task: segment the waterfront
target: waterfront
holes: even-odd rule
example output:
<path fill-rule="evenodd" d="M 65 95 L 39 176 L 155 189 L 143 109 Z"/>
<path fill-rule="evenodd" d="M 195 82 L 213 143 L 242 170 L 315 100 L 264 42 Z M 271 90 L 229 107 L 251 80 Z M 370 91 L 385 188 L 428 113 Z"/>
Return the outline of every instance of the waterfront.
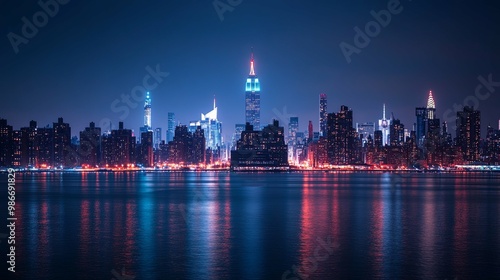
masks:
<path fill-rule="evenodd" d="M 18 220 L 16 231 L 16 277 L 25 279 L 118 279 L 113 273 L 124 271 L 141 279 L 292 279 L 307 276 L 311 279 L 491 279 L 500 276 L 500 174 L 485 173 L 439 174 L 406 173 L 332 173 L 318 172 L 296 173 L 158 172 L 56 173 L 18 173 L 16 179 L 16 216 Z M 7 174 L 0 174 L 1 182 L 7 182 Z M 6 244 L 1 242 L 2 252 L 7 252 Z M 2 205 L 8 205 L 3 195 Z"/>

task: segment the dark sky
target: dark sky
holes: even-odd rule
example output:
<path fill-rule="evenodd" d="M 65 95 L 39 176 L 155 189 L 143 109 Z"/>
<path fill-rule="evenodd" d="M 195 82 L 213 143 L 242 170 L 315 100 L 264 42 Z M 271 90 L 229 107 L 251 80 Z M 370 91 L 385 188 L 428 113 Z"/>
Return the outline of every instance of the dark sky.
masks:
<path fill-rule="evenodd" d="M 98 123 L 107 117 L 116 125 L 123 113 L 111 110 L 111 104 L 123 94 L 130 94 L 132 89 L 143 84 L 147 65 L 170 73 L 152 92 L 153 127 L 167 127 L 167 112 L 175 112 L 180 123 L 187 123 L 210 110 L 215 93 L 226 140 L 232 135 L 235 123 L 244 123 L 244 84 L 249 71 L 250 49 L 254 48 L 257 74 L 261 82 L 262 123 L 291 114 L 300 117 L 300 130 L 305 131 L 309 120 L 313 120 L 314 130 L 318 130 L 318 94 L 328 93 L 328 111 L 338 111 L 342 104 L 353 108 L 355 122 L 375 121 L 382 116 L 382 104 L 409 128 L 415 121 L 414 112 L 416 106 L 425 106 L 428 91 L 433 90 L 437 107 L 437 116 L 441 118 L 449 109 L 447 117 L 454 116 L 454 104 L 461 105 L 466 100 L 473 102 L 479 75 L 500 82 L 500 4 L 496 1 L 401 1 L 402 12 L 392 15 L 391 21 L 348 63 L 339 46 L 342 41 L 354 46 L 355 26 L 364 30 L 367 23 L 374 20 L 369 11 L 387 9 L 389 1 L 300 1 L 244 0 L 230 12 L 224 12 L 222 22 L 211 0 L 139 1 L 70 1 L 59 9 L 26 44 L 20 43 L 17 55 L 9 40 L 9 31 L 22 36 L 23 16 L 33 23 L 33 15 L 42 10 L 36 1 L 4 1 L 0 12 L 1 32 L 0 115 L 17 129 L 28 124 L 30 120 L 37 120 L 40 127 L 50 124 L 61 117 L 72 125 L 72 134 L 76 135 L 91 121 Z M 494 92 L 479 102 L 484 128 L 488 123 L 497 126 L 500 118 L 500 87 L 493 87 Z M 142 102 L 124 118 L 125 126 L 137 131 L 143 120 Z M 481 88 L 481 96 L 488 93 L 487 88 Z M 225 3 L 238 1 L 220 0 Z"/>

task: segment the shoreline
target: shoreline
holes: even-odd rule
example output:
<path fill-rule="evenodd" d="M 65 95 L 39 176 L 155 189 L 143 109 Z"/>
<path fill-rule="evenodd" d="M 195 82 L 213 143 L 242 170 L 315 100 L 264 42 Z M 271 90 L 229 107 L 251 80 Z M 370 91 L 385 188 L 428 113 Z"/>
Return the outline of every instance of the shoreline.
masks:
<path fill-rule="evenodd" d="M 456 169 L 452 170 L 411 170 L 389 169 L 375 169 L 371 170 L 355 169 L 299 169 L 277 170 L 232 170 L 228 168 L 226 169 L 197 169 L 193 170 L 171 169 L 132 169 L 116 170 L 110 169 L 102 170 L 80 169 L 63 169 L 54 170 L 50 169 L 22 170 L 15 170 L 16 173 L 199 173 L 218 172 L 241 173 L 321 173 L 394 173 L 398 174 L 403 173 L 417 174 L 422 173 L 424 174 L 429 173 L 433 174 L 440 173 L 446 173 L 454 174 L 461 173 L 495 173 L 500 174 L 500 166 L 496 169 L 478 170 L 477 169 L 469 170 Z M 9 171 L 1 169 L 0 173 L 6 173 Z"/>

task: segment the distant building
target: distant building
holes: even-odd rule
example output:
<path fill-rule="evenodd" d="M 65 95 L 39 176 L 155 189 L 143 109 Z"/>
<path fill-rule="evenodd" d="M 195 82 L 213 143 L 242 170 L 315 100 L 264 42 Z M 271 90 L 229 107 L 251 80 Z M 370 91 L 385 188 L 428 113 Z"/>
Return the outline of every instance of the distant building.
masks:
<path fill-rule="evenodd" d="M 146 132 L 142 132 L 141 135 L 140 152 L 138 156 L 138 163 L 145 167 L 153 167 L 154 165 L 153 141 L 153 133 L 152 131 L 148 131 Z"/>
<path fill-rule="evenodd" d="M 297 145 L 298 144 L 297 140 L 297 135 L 299 128 L 299 118 L 297 117 L 290 117 L 288 127 L 288 138 L 287 142 L 288 148 L 288 152 L 289 162 L 295 162 L 296 157 Z"/>
<path fill-rule="evenodd" d="M 252 52 L 250 64 L 250 72 L 248 77 L 246 81 L 245 92 L 245 121 L 250 124 L 258 130 L 260 129 L 260 83 L 255 73 L 254 66 L 254 61 L 253 52 Z"/>
<path fill-rule="evenodd" d="M 480 137 L 480 126 L 481 122 L 480 117 L 480 111 L 476 110 L 473 108 L 465 106 L 462 111 L 457 112 L 456 127 L 457 127 L 456 132 L 457 145 L 461 150 L 463 158 L 465 161 L 470 163 L 479 161 L 480 159 L 479 155 Z"/>
<path fill-rule="evenodd" d="M 415 110 L 415 114 L 417 119 L 416 124 L 416 132 L 417 146 L 422 149 L 424 145 L 425 136 L 427 132 L 427 125 L 428 115 L 427 108 L 421 107 L 417 107 Z"/>
<path fill-rule="evenodd" d="M 241 134 L 241 138 L 237 143 L 237 149 L 231 152 L 231 169 L 236 170 L 278 169 L 288 169 L 288 165 L 287 146 L 284 139 L 284 128 L 279 126 L 279 122 L 275 119 L 272 124 L 264 127 L 262 131 L 254 130 L 253 126 L 249 123 L 247 123 L 245 129 Z"/>
<path fill-rule="evenodd" d="M 38 148 L 37 167 L 54 167 L 54 128 L 47 126 L 43 128 L 38 128 L 37 132 L 36 141 L 36 145 Z"/>
<path fill-rule="evenodd" d="M 373 140 L 375 129 L 375 123 L 371 122 L 366 122 L 364 123 L 356 123 L 356 131 L 361 137 L 362 135 L 362 145 L 363 147 L 367 145 L 368 138 L 370 135 Z"/>
<path fill-rule="evenodd" d="M 32 120 L 29 127 L 25 127 L 21 128 L 21 166 L 26 167 L 37 167 L 38 147 L 36 142 L 37 138 L 37 122 Z"/>
<path fill-rule="evenodd" d="M 10 143 L 12 147 L 12 166 L 17 168 L 21 167 L 21 163 L 22 141 L 22 134 L 20 130 L 13 130 L 12 135 L 11 143 Z"/>
<path fill-rule="evenodd" d="M 175 114 L 172 112 L 168 112 L 167 136 L 166 141 L 167 143 L 171 141 L 173 141 L 173 137 L 174 137 L 176 123 L 175 118 Z"/>
<path fill-rule="evenodd" d="M 340 165 L 351 164 L 355 163 L 355 130 L 353 127 L 353 116 L 352 111 L 346 106 L 341 106 L 339 113 L 332 113 L 328 114 L 327 130 L 328 152 L 328 159 L 330 164 Z"/>
<path fill-rule="evenodd" d="M 63 118 L 58 118 L 58 123 L 53 123 L 54 133 L 54 165 L 57 167 L 64 166 L 62 167 L 67 167 L 71 166 L 74 162 L 72 157 L 71 140 L 71 129 L 69 123 L 64 123 Z"/>
<path fill-rule="evenodd" d="M 427 114 L 428 114 L 427 118 L 430 119 L 434 119 L 435 117 L 436 106 L 435 103 L 433 96 L 432 91 L 429 91 L 429 94 L 427 104 Z"/>
<path fill-rule="evenodd" d="M 191 121 L 189 125 L 189 132 L 195 133 L 196 129 L 200 126 L 204 132 L 205 140 L 205 147 L 209 148 L 213 150 L 218 150 L 222 145 L 222 124 L 217 117 L 218 109 L 216 106 L 215 98 L 214 97 L 213 110 L 205 114 L 202 113 L 199 121 Z"/>
<path fill-rule="evenodd" d="M 80 132 L 80 139 L 79 154 L 81 158 L 81 163 L 82 165 L 86 164 L 93 167 L 100 164 L 101 158 L 101 127 L 96 127 L 94 122 L 91 122 L 84 130 Z"/>
<path fill-rule="evenodd" d="M 148 93 L 147 91 L 144 106 L 144 125 L 140 128 L 140 132 L 141 134 L 144 132 L 152 131 L 152 124 L 151 99 L 149 91 Z"/>
<path fill-rule="evenodd" d="M 231 150 L 235 150 L 237 145 L 237 141 L 240 140 L 241 134 L 245 129 L 245 124 L 236 124 L 235 127 L 235 131 L 232 138 L 231 149 Z"/>
<path fill-rule="evenodd" d="M 160 144 L 162 140 L 162 129 L 160 128 L 156 128 L 154 131 L 154 149 L 158 149 Z M 142 143 L 142 140 L 141 141 Z"/>
<path fill-rule="evenodd" d="M 193 133 L 189 132 L 187 126 L 183 125 L 178 125 L 175 130 L 174 140 L 168 143 L 169 155 L 168 161 L 171 163 L 186 165 L 187 164 L 198 164 L 205 163 L 205 138 L 203 129 L 199 125 Z"/>
<path fill-rule="evenodd" d="M 104 164 L 110 165 L 112 167 L 119 167 L 137 163 L 136 162 L 136 138 L 130 129 L 124 129 L 123 122 L 119 122 L 119 126 L 118 130 L 112 130 L 110 135 L 107 135 L 102 138 L 103 156 Z"/>
<path fill-rule="evenodd" d="M 13 127 L 7 124 L 7 120 L 5 119 L 0 119 L 0 166 L 7 167 L 12 165 L 12 155 L 13 151 L 12 142 L 11 140 L 13 136 Z"/>
<path fill-rule="evenodd" d="M 390 120 L 388 119 L 386 119 L 386 107 L 384 103 L 383 108 L 383 115 L 382 119 L 380 119 L 378 123 L 379 127 L 378 129 L 382 132 L 382 144 L 383 146 L 388 145 L 389 141 L 390 125 Z"/>
<path fill-rule="evenodd" d="M 320 93 L 319 108 L 319 118 L 320 136 L 326 136 L 327 122 L 328 113 L 327 110 L 327 95 L 323 93 L 321 95 Z"/>
<path fill-rule="evenodd" d="M 404 142 L 405 138 L 404 137 L 404 125 L 402 124 L 401 123 L 399 119 L 393 119 L 391 120 L 390 129 L 390 145 L 393 146 L 402 146 Z"/>

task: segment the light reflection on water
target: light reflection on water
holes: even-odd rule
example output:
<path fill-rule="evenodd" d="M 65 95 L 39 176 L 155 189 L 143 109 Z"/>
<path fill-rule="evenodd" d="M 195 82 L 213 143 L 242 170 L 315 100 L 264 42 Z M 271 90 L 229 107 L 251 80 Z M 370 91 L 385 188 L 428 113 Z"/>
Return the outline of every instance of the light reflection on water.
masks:
<path fill-rule="evenodd" d="M 354 173 L 201 173 L 197 172 L 175 173 L 124 173 L 51 173 L 17 174 L 16 277 L 21 279 L 112 279 L 111 270 L 135 275 L 137 279 L 245 279 L 282 279 L 283 272 L 290 271 L 286 279 L 308 274 L 311 279 L 454 279 L 482 279 L 498 277 L 500 270 L 500 176 L 485 174 L 410 174 L 406 175 Z M 321 260 L 314 258 L 319 240 L 333 239 L 332 251 Z M 7 181 L 3 173 L 0 179 Z"/>

